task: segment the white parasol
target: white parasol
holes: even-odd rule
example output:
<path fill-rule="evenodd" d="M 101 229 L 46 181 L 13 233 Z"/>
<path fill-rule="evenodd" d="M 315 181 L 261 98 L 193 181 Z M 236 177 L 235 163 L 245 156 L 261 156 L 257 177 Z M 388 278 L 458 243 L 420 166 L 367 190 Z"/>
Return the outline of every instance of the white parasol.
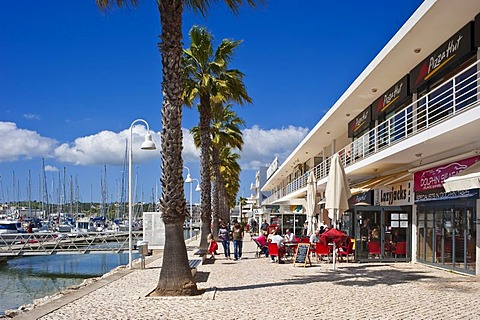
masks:
<path fill-rule="evenodd" d="M 328 176 L 325 193 L 326 202 L 325 207 L 329 212 L 329 217 L 332 221 L 333 227 L 337 229 L 337 221 L 342 216 L 343 212 L 349 208 L 348 200 L 351 196 L 350 189 L 343 166 L 340 161 L 338 154 L 334 154 L 331 158 L 330 170 Z M 333 269 L 335 269 L 336 250 L 334 242 L 333 259 Z"/>
<path fill-rule="evenodd" d="M 307 194 L 306 211 L 308 226 L 308 230 L 307 235 L 310 235 L 316 232 L 317 227 L 316 208 L 316 199 L 317 183 L 315 175 L 312 169 L 309 174 L 307 182 Z"/>

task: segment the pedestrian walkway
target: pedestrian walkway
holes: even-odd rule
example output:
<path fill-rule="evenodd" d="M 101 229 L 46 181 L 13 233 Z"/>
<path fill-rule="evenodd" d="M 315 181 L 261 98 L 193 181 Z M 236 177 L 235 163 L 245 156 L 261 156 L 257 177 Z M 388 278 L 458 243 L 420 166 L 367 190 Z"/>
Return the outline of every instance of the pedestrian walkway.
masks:
<path fill-rule="evenodd" d="M 240 261 L 226 260 L 221 254 L 214 260 L 207 260 L 197 269 L 196 278 L 198 287 L 208 289 L 204 295 L 193 297 L 147 297 L 158 281 L 162 259 L 155 257 L 148 261 L 145 269 L 123 270 L 94 284 L 15 318 L 19 320 L 24 319 L 193 319 L 390 319 L 480 319 L 480 308 L 478 302 L 480 295 L 480 279 L 431 268 L 418 264 L 401 263 L 395 264 L 376 264 L 338 263 L 336 272 L 328 263 L 313 263 L 312 267 L 294 267 L 293 263 L 278 264 L 269 262 L 267 258 L 255 258 L 256 244 L 247 237 L 244 243 L 244 253 Z M 197 242 L 188 243 L 189 254 L 192 258 Z"/>

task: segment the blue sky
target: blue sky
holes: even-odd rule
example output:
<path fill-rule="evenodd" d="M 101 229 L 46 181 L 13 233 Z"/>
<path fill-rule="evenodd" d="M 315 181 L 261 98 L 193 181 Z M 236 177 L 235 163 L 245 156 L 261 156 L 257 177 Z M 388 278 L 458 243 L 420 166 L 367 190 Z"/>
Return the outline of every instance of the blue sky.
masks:
<path fill-rule="evenodd" d="M 42 158 L 45 159 L 48 193 L 58 193 L 59 176 L 66 172 L 67 186 L 70 179 L 78 181 L 81 201 L 101 201 L 101 176 L 106 165 L 109 201 L 117 201 L 124 162 L 125 144 L 132 121 L 141 117 L 149 122 L 156 144 L 160 145 L 161 115 L 161 61 L 157 45 L 161 31 L 158 12 L 154 0 L 143 0 L 139 7 L 105 12 L 98 11 L 94 0 L 0 1 L 0 202 L 27 199 L 28 174 L 30 170 L 33 199 L 38 199 Z M 206 18 L 185 10 L 183 23 L 184 43 L 188 47 L 188 32 L 192 25 L 203 25 L 214 35 L 216 46 L 224 38 L 243 40 L 231 65 L 246 73 L 245 82 L 253 104 L 235 109 L 246 122 L 244 133 L 245 145 L 240 162 L 242 167 L 240 196 L 250 197 L 249 186 L 259 165 L 267 165 L 277 156 L 283 161 L 418 7 L 422 1 L 342 1 L 303 1 L 271 0 L 263 7 L 255 9 L 243 8 L 236 17 L 222 4 L 213 6 Z M 134 162 L 137 200 L 149 201 L 156 186 L 160 187 L 160 151 L 142 151 L 138 149 L 146 128 L 134 127 Z M 199 122 L 196 110 L 184 109 L 184 164 L 191 169 L 192 177 L 199 179 L 199 152 L 194 148 L 188 130 Z M 194 191 L 193 202 L 199 202 L 199 194 Z M 189 200 L 189 186 L 185 186 L 186 194 Z"/>

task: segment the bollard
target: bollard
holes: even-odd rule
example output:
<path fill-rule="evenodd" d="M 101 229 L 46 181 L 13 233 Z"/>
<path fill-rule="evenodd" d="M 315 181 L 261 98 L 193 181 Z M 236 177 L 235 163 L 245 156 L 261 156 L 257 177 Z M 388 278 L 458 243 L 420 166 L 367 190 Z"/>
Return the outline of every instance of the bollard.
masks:
<path fill-rule="evenodd" d="M 141 268 L 144 269 L 145 267 L 145 258 L 148 254 L 148 241 L 138 241 L 137 243 L 137 247 L 141 256 Z"/>

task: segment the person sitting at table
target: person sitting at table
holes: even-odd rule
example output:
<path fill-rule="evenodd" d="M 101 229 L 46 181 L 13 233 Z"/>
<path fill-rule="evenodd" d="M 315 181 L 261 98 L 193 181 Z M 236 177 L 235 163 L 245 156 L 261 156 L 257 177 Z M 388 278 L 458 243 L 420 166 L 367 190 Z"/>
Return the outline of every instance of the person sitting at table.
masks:
<path fill-rule="evenodd" d="M 392 238 L 392 242 L 395 244 L 399 242 L 405 242 L 406 240 L 405 236 L 401 234 L 400 233 L 398 229 L 396 229 L 393 234 Z"/>
<path fill-rule="evenodd" d="M 320 236 L 322 234 L 326 231 L 324 226 L 322 226 L 324 225 L 320 226 L 319 231 Z"/>
<path fill-rule="evenodd" d="M 267 238 L 265 235 L 266 234 L 262 231 L 260 235 L 257 237 L 253 239 L 256 240 L 261 247 L 261 252 L 265 254 L 266 257 L 268 257 L 268 253 Z"/>
<path fill-rule="evenodd" d="M 284 251 L 284 244 L 285 246 L 284 238 L 278 233 L 280 232 L 272 231 L 272 233 L 269 237 L 267 241 L 270 243 L 276 243 L 278 247 L 278 250 L 279 252 Z M 271 258 L 271 262 L 275 262 L 275 258 L 274 256 L 270 256 Z"/>
<path fill-rule="evenodd" d="M 290 231 L 292 230 L 288 229 L 286 231 L 285 237 L 284 235 L 285 241 L 286 242 L 295 242 L 295 235 Z"/>
<path fill-rule="evenodd" d="M 375 226 L 372 230 L 370 236 L 370 241 L 380 241 L 380 231 L 378 227 L 379 226 Z"/>
<path fill-rule="evenodd" d="M 316 232 L 311 235 L 309 240 L 311 244 L 312 243 L 316 243 L 320 241 L 320 230 L 317 230 Z"/>

